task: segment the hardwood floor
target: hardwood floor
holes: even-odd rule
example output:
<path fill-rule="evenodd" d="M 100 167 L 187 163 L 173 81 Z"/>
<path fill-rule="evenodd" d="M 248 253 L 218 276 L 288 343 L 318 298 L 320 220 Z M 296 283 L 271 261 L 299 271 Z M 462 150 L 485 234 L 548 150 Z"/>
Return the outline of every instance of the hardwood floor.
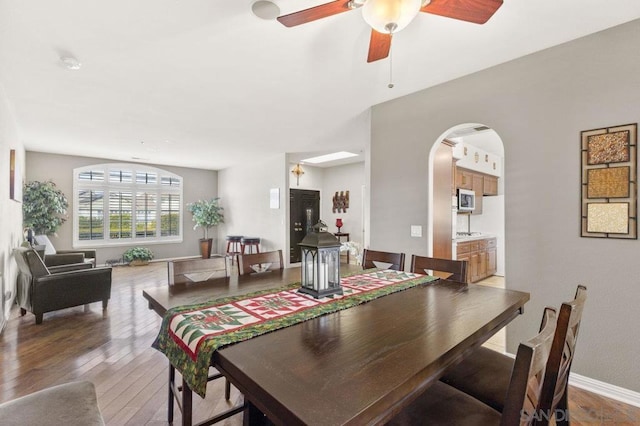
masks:
<path fill-rule="evenodd" d="M 168 368 L 166 358 L 150 346 L 160 328 L 160 318 L 148 308 L 142 296 L 142 289 L 167 285 L 166 263 L 158 262 L 143 267 L 116 267 L 113 271 L 112 297 L 107 311 L 103 314 L 100 303 L 92 303 L 87 310 L 82 306 L 45 314 L 43 324 L 36 326 L 34 316 L 29 313 L 22 318 L 17 308 L 13 307 L 7 326 L 0 336 L 0 403 L 53 385 L 76 380 L 89 380 L 95 384 L 100 408 L 108 425 L 166 425 Z M 625 425 L 640 425 L 640 408 L 622 404 L 576 388 L 570 388 L 570 408 L 574 425 L 612 424 Z M 194 395 L 194 420 L 199 421 L 242 401 L 242 396 L 233 387 L 231 402 L 224 401 L 224 380 L 209 382 L 205 401 Z M 241 425 L 243 415 L 236 415 L 221 424 L 228 425 Z M 174 424 L 180 424 L 180 412 L 176 409 Z"/>

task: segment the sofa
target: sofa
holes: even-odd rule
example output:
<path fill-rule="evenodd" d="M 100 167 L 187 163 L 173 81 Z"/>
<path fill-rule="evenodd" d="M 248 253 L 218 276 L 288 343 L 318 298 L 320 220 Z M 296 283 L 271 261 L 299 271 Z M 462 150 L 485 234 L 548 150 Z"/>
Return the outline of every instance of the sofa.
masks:
<path fill-rule="evenodd" d="M 19 271 L 16 289 L 17 289 L 16 300 L 23 316 L 29 311 L 35 315 L 37 325 L 42 323 L 44 313 L 100 301 L 106 310 L 111 291 L 111 267 L 104 267 L 59 272 L 51 272 L 34 249 L 26 247 L 20 247 L 13 250 Z"/>

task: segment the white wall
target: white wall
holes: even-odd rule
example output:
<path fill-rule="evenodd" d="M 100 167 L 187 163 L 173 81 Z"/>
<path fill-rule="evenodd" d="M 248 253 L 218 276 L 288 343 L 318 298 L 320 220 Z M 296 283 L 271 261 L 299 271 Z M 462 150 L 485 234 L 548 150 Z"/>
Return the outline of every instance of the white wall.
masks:
<path fill-rule="evenodd" d="M 56 236 L 49 236 L 53 244 L 57 249 L 72 249 L 72 243 L 73 181 L 73 169 L 78 167 L 113 162 L 107 159 L 51 154 L 28 151 L 26 163 L 28 181 L 38 180 L 42 181 L 50 179 L 62 190 L 69 202 L 68 212 L 69 218 L 59 229 Z M 175 173 L 183 177 L 183 208 L 188 203 L 203 199 L 209 199 L 217 195 L 217 171 L 157 165 L 149 165 Z M 156 259 L 162 259 L 175 258 L 199 255 L 199 245 L 198 240 L 204 236 L 201 228 L 193 230 L 192 215 L 185 209 L 183 213 L 183 243 L 155 244 L 141 243 L 135 244 L 149 247 L 154 253 Z M 119 259 L 128 246 L 97 248 L 98 263 L 102 264 L 108 259 Z"/>
<path fill-rule="evenodd" d="M 22 183 L 25 167 L 25 154 L 23 145 L 20 139 L 10 105 L 7 103 L 4 88 L 0 84 L 0 332 L 4 327 L 15 296 L 15 288 L 17 273 L 17 267 L 12 255 L 12 249 L 19 246 L 23 242 L 22 225 L 22 204 L 10 199 L 9 188 L 9 177 L 10 149 L 16 150 L 16 159 L 18 168 L 23 174 L 18 178 Z"/>
<path fill-rule="evenodd" d="M 336 218 L 342 218 L 344 225 L 340 230 L 350 234 L 350 240 L 363 245 L 363 207 L 362 190 L 365 180 L 365 175 L 364 162 L 332 167 L 323 169 L 323 188 L 321 202 L 321 219 L 327 223 L 330 232 L 335 233 L 337 230 L 335 223 Z M 346 191 L 349 190 L 349 207 L 345 213 L 333 213 L 333 197 L 336 192 Z"/>
<path fill-rule="evenodd" d="M 287 259 L 288 248 L 286 238 L 288 206 L 289 200 L 287 186 L 287 163 L 285 154 L 279 154 L 260 160 L 225 169 L 218 172 L 218 192 L 221 204 L 224 208 L 225 223 L 217 228 L 220 242 L 218 252 L 225 253 L 225 235 L 240 235 L 261 238 L 261 251 L 283 250 L 283 257 Z M 280 193 L 280 209 L 270 209 L 270 192 L 271 188 L 278 188 Z"/>
<path fill-rule="evenodd" d="M 640 20 L 636 21 L 546 50 L 374 107 L 372 113 L 371 168 L 371 246 L 381 245 L 392 251 L 418 252 L 427 243 L 409 236 L 408 226 L 426 221 L 428 172 L 425 161 L 433 144 L 444 131 L 460 123 L 473 122 L 486 124 L 499 134 L 505 145 L 506 284 L 508 288 L 530 292 L 531 298 L 522 316 L 514 320 L 508 328 L 508 350 L 514 353 L 518 343 L 536 334 L 544 305 L 557 305 L 572 298 L 578 284 L 585 284 L 590 289 L 572 370 L 578 374 L 640 392 L 640 369 L 637 364 L 637 355 L 640 351 L 640 283 L 639 240 L 580 238 L 580 131 L 590 129 L 638 122 L 640 117 L 640 59 L 634 47 L 640 45 Z"/>

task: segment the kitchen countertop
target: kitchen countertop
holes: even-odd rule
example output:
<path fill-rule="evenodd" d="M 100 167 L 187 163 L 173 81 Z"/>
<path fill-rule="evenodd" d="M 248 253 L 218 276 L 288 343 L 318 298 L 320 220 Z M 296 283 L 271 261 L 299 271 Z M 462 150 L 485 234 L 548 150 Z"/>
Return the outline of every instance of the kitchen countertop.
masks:
<path fill-rule="evenodd" d="M 458 236 L 454 239 L 453 240 L 455 243 L 479 240 L 491 238 L 496 238 L 496 235 L 487 233 L 479 233 L 481 234 L 466 236 Z"/>

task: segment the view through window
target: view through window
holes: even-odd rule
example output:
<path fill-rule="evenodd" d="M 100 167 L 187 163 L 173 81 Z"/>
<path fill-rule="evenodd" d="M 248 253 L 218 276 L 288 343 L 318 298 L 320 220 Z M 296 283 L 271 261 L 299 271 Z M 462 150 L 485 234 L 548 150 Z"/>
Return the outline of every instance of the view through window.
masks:
<path fill-rule="evenodd" d="M 90 245 L 95 246 L 130 244 L 137 241 L 144 242 L 178 242 L 182 240 L 182 201 L 183 182 L 180 176 L 160 169 L 133 164 L 101 164 L 74 169 L 74 246 Z"/>

